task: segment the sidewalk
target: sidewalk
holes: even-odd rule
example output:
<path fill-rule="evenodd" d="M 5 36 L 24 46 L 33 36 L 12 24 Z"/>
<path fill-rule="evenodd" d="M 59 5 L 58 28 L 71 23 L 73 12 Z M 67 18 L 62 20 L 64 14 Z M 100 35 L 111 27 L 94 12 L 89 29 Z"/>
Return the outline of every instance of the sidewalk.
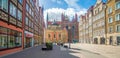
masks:
<path fill-rule="evenodd" d="M 86 44 L 74 43 L 76 44 L 71 44 L 71 47 L 83 49 L 83 50 L 87 50 L 93 52 L 98 53 L 109 58 L 120 58 L 120 46 L 116 46 L 106 45 L 102 45 L 90 44 Z"/>

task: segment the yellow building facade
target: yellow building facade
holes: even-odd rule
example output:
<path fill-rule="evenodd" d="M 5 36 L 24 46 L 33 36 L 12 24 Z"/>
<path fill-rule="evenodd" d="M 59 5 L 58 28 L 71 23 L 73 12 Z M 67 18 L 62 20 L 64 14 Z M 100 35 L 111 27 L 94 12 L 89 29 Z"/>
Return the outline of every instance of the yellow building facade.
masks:
<path fill-rule="evenodd" d="M 52 24 L 48 24 L 47 30 L 46 28 L 45 31 L 45 42 L 49 42 L 60 43 L 64 43 L 68 42 L 68 33 L 66 29 L 65 28 L 63 29 L 61 28 L 61 24 L 56 23 L 58 22 L 53 22 Z"/>
<path fill-rule="evenodd" d="M 108 0 L 108 1 L 106 5 L 106 34 L 107 40 L 107 44 L 112 45 L 120 45 L 120 0 Z"/>

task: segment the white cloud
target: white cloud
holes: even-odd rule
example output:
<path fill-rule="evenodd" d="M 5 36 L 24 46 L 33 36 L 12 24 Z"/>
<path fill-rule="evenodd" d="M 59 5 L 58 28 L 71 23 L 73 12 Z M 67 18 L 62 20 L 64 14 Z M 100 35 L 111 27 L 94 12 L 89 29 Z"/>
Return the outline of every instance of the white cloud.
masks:
<path fill-rule="evenodd" d="M 44 11 L 44 18 L 45 20 L 48 12 L 49 19 L 51 20 L 55 19 L 59 21 L 60 21 L 61 17 L 61 13 L 64 13 L 66 11 L 64 9 L 60 8 L 50 8 L 52 9 L 48 9 Z"/>
<path fill-rule="evenodd" d="M 65 9 L 59 8 L 53 8 L 49 9 L 46 9 L 44 12 L 44 18 L 46 21 L 47 12 L 49 15 L 48 14 L 50 21 L 53 21 L 55 18 L 57 21 L 61 21 L 61 14 L 63 13 L 69 17 L 70 18 L 71 18 L 76 14 L 74 13 L 78 14 L 78 16 L 82 15 L 82 14 L 86 13 L 87 9 L 80 9 L 79 12 L 76 12 L 74 8 L 69 8 Z"/>

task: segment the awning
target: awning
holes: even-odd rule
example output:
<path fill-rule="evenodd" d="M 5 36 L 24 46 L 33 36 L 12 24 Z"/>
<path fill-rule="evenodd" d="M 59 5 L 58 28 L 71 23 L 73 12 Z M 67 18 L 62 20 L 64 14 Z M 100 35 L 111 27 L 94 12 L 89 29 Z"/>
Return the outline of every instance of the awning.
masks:
<path fill-rule="evenodd" d="M 28 37 L 33 37 L 34 36 L 33 33 L 31 33 L 27 31 L 25 31 L 25 36 Z"/>

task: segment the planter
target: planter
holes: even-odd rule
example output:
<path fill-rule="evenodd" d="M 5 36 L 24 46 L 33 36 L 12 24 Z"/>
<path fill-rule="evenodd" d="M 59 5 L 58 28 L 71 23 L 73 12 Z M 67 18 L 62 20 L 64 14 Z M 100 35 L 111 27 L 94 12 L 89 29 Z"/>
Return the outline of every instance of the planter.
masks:
<path fill-rule="evenodd" d="M 53 44 L 51 43 L 46 43 L 47 50 L 52 50 L 53 48 Z"/>
<path fill-rule="evenodd" d="M 46 44 L 42 46 L 42 50 L 52 50 L 53 48 L 53 44 L 51 43 L 46 43 Z"/>

